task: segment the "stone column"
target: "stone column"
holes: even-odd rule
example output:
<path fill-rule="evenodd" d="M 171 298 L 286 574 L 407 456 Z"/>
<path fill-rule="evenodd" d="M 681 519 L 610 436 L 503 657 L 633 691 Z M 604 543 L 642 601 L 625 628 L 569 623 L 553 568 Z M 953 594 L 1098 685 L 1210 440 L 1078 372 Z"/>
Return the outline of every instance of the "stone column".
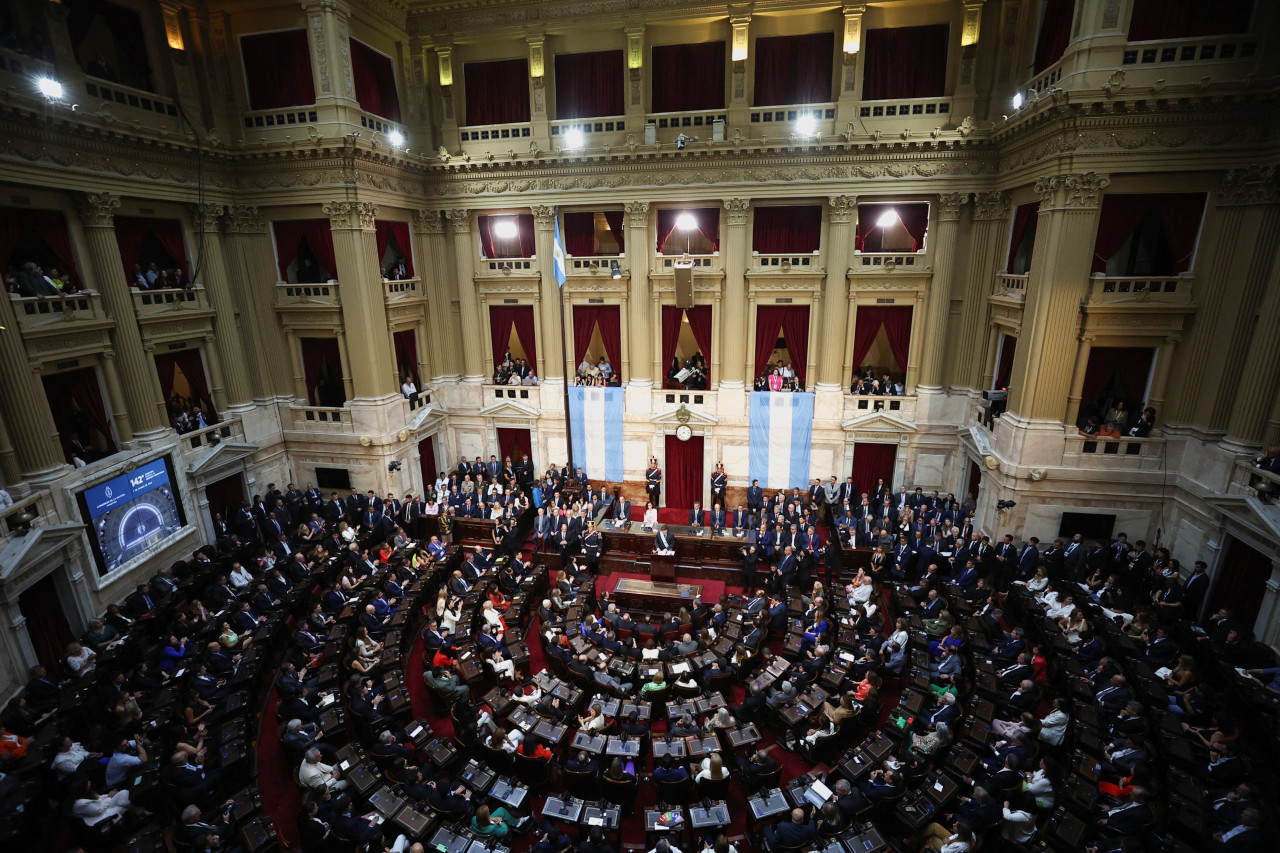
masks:
<path fill-rule="evenodd" d="M 343 326 L 346 333 L 348 365 L 344 365 L 344 375 L 350 377 L 355 398 L 381 398 L 395 393 L 399 386 L 396 367 L 390 356 L 392 349 L 385 308 L 385 290 L 380 273 L 376 250 L 375 221 L 378 207 L 368 202 L 335 201 L 324 204 L 322 209 L 329 218 L 337 263 L 338 287 L 341 299 Z"/>
<path fill-rule="evenodd" d="M 151 354 L 144 349 L 139 329 L 135 319 L 132 296 L 122 268 L 114 228 L 114 210 L 120 206 L 119 197 L 108 193 L 98 194 L 86 193 L 81 208 L 81 217 L 92 267 L 105 310 L 114 322 L 112 333 L 113 346 L 120 359 L 119 370 L 132 429 L 136 436 L 149 441 L 160 437 L 169 431 L 168 415 L 158 377 Z"/>
<path fill-rule="evenodd" d="M 1228 423 L 1228 441 L 1251 448 L 1259 444 L 1266 430 L 1266 421 L 1280 391 L 1280 252 L 1277 252 L 1272 264 L 1266 288 L 1253 329 Z"/>
<path fill-rule="evenodd" d="M 1164 408 L 1167 397 L 1168 381 L 1177 346 L 1181 339 L 1181 335 L 1172 334 L 1165 337 L 1163 344 L 1157 351 L 1154 372 L 1146 405 L 1156 410 L 1157 420 Z M 1137 416 L 1141 412 L 1134 412 L 1133 417 Z"/>
<path fill-rule="evenodd" d="M 353 381 L 346 333 L 345 329 L 339 329 L 335 335 L 338 345 L 344 385 L 344 396 L 348 402 L 352 401 L 357 395 Z"/>
<path fill-rule="evenodd" d="M 649 89 L 649 78 L 646 47 L 644 35 L 646 26 L 643 23 L 624 27 L 627 40 L 627 49 L 625 53 L 626 67 L 626 91 L 624 103 L 625 118 L 628 128 L 636 132 L 642 132 L 646 119 L 645 94 Z M 709 127 L 705 132 L 709 135 L 711 131 Z"/>
<path fill-rule="evenodd" d="M 628 258 L 629 284 L 628 336 L 630 371 L 628 378 L 628 388 L 646 390 L 653 387 L 653 357 L 650 345 L 653 326 L 660 326 L 660 318 L 656 318 L 648 276 L 650 249 L 649 226 L 649 201 L 633 201 L 625 203 L 626 237 L 626 253 Z"/>
<path fill-rule="evenodd" d="M 541 326 L 543 338 L 537 344 L 538 353 L 547 353 L 544 357 L 545 373 L 540 373 L 541 381 L 564 382 L 566 374 L 565 356 L 562 351 L 564 344 L 564 321 L 558 285 L 554 273 L 553 261 L 554 233 L 556 225 L 556 207 L 548 205 L 539 205 L 532 208 L 536 230 L 536 254 L 541 275 Z"/>
<path fill-rule="evenodd" d="M 350 57 L 348 25 L 350 10 L 343 0 L 303 0 L 302 7 L 307 16 L 308 37 L 310 44 L 317 105 L 359 110 L 354 88 Z"/>
<path fill-rule="evenodd" d="M 6 293 L 0 299 L 0 371 L 4 378 L 0 383 L 0 412 L 4 413 L 11 443 L 11 455 L 0 455 L 0 462 L 8 460 L 1 469 L 8 484 L 12 485 L 23 479 L 50 479 L 65 468 L 65 460 L 58 438 L 58 430 L 53 419 L 40 379 L 29 363 L 12 302 Z"/>
<path fill-rule="evenodd" d="M 748 124 L 751 102 L 747 84 L 750 42 L 749 28 L 751 20 L 751 6 L 731 6 L 729 17 L 732 33 L 730 44 L 729 65 L 730 95 L 727 113 L 726 127 L 744 127 Z"/>
<path fill-rule="evenodd" d="M 848 281 L 849 255 L 856 218 L 857 201 L 855 196 L 842 195 L 828 198 L 828 229 L 823 251 L 826 267 L 823 302 L 825 314 L 822 320 L 822 335 L 820 343 L 816 391 L 842 391 L 850 383 L 849 375 L 844 373 L 846 350 L 851 350 L 852 344 L 848 336 L 849 288 Z"/>
<path fill-rule="evenodd" d="M 945 356 L 949 315 L 952 292 L 953 271 L 956 264 L 955 249 L 956 237 L 961 210 L 968 201 L 968 193 L 945 193 L 940 195 L 934 232 L 934 266 L 928 298 L 919 389 L 923 393 L 941 394 L 943 390 L 946 372 Z"/>
<path fill-rule="evenodd" d="M 413 224 L 416 243 L 415 257 L 419 259 L 417 271 L 428 298 L 429 314 L 433 322 L 429 334 L 424 336 L 419 345 L 429 347 L 430 363 L 438 378 L 460 378 L 462 367 L 458 362 L 459 351 L 458 330 L 452 319 L 453 305 L 456 300 L 456 285 L 452 272 L 452 257 L 447 244 L 442 211 L 435 209 L 422 209 L 414 212 Z"/>
<path fill-rule="evenodd" d="M 16 454 L 5 423 L 2 412 L 0 412 L 0 480 L 5 486 L 12 487 L 21 481 L 21 470 L 18 464 Z"/>
<path fill-rule="evenodd" d="M 908 353 L 908 363 L 905 367 L 904 394 L 911 394 L 918 384 L 919 380 L 919 365 L 923 347 L 924 325 L 921 321 L 925 306 L 925 294 L 921 291 L 915 291 L 912 319 L 911 336 Z"/>
<path fill-rule="evenodd" d="M 309 403 L 308 394 L 305 382 L 305 370 L 301 356 L 299 337 L 294 330 L 288 329 L 285 333 L 293 375 L 293 394 L 300 401 Z"/>
<path fill-rule="evenodd" d="M 213 402 L 221 419 L 225 421 L 229 406 L 225 388 L 225 375 L 214 335 L 207 335 L 203 339 L 202 355 L 205 367 L 208 373 L 208 381 Z"/>
<path fill-rule="evenodd" d="M 471 212 L 466 209 L 451 209 L 444 212 L 452 227 L 452 231 L 458 299 L 460 308 L 464 379 L 469 382 L 483 382 L 491 372 L 484 367 L 482 341 L 489 331 L 486 317 L 481 316 L 480 300 L 475 281 L 475 265 L 476 247 L 471 230 Z M 537 348 L 540 354 L 544 349 L 539 340 Z M 539 373 L 540 380 L 543 375 L 540 366 Z"/>
<path fill-rule="evenodd" d="M 441 102 L 441 117 L 443 145 L 448 151 L 455 152 L 460 149 L 460 133 L 457 112 L 457 88 L 454 84 L 454 60 L 452 43 L 433 44 L 437 57 Z"/>
<path fill-rule="evenodd" d="M 224 209 L 223 205 L 197 205 L 187 208 L 193 225 L 204 241 L 200 277 L 214 314 L 215 333 L 221 341 L 207 348 L 212 351 L 215 347 L 223 369 L 226 398 L 220 405 L 251 404 L 253 395 L 241 346 L 242 339 L 230 283 L 227 276 L 218 224 Z"/>
<path fill-rule="evenodd" d="M 1034 184 L 1040 199 L 1036 246 L 1029 277 L 1021 333 L 1012 373 L 1009 412 L 1024 421 L 1039 421 L 1061 424 L 1065 417 L 1079 326 L 1079 306 L 1088 293 L 1091 255 L 1079 247 L 1092 245 L 1096 235 L 1103 190 L 1110 184 L 1110 178 L 1092 172 L 1042 177 Z"/>
<path fill-rule="evenodd" d="M 950 335 L 948 348 L 949 382 L 953 387 L 975 388 L 979 377 L 986 368 L 984 338 L 988 308 L 987 298 L 997 267 L 1003 266 L 1003 257 L 999 249 L 1002 235 L 1006 235 L 1010 212 L 1010 201 L 1007 193 L 997 192 L 975 193 L 972 214 L 972 225 L 967 267 L 961 289 L 961 315 L 954 335 Z"/>
<path fill-rule="evenodd" d="M 725 274 L 723 294 L 723 314 L 713 319 L 725 332 L 718 358 L 721 364 L 717 382 L 720 390 L 735 393 L 744 390 L 746 371 L 746 354 L 745 335 L 740 332 L 745 328 L 746 290 L 746 260 L 751 249 L 746 226 L 751 200 L 744 198 L 729 198 L 723 202 L 724 239 L 721 253 L 724 263 Z"/>
<path fill-rule="evenodd" d="M 110 349 L 100 353 L 99 364 L 107 394 L 106 404 L 110 409 L 117 436 L 122 443 L 131 441 L 132 435 L 126 400 L 123 393 L 120 379 L 116 364 L 116 353 Z"/>
<path fill-rule="evenodd" d="M 530 106 L 531 142 L 545 150 L 549 150 L 551 146 L 550 124 L 546 91 L 546 35 L 541 32 L 524 37 L 529 50 L 530 88 Z"/>
<path fill-rule="evenodd" d="M 1091 351 L 1096 335 L 1090 334 L 1081 334 L 1079 338 L 1079 345 L 1077 350 L 1068 399 L 1068 406 L 1064 421 L 1068 426 L 1074 425 L 1078 419 L 1084 380 Z"/>
<path fill-rule="evenodd" d="M 289 373 L 289 354 L 284 351 L 284 341 L 277 318 L 275 299 L 275 284 L 278 279 L 278 266 L 267 223 L 259 208 L 251 205 L 228 205 L 225 221 L 232 267 L 228 272 L 230 287 L 241 317 L 247 319 L 238 342 L 245 347 L 246 370 L 255 399 L 266 400 L 295 393 L 296 389 Z"/>

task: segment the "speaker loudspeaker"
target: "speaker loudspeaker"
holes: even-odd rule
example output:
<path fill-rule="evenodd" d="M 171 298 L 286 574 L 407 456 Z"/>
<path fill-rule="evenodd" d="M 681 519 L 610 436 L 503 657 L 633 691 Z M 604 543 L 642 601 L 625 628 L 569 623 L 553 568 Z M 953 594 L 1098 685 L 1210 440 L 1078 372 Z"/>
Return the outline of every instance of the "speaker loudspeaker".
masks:
<path fill-rule="evenodd" d="M 675 280 L 675 286 L 676 306 L 682 308 L 690 308 L 694 306 L 693 283 L 693 262 L 677 262 L 673 264 Z"/>

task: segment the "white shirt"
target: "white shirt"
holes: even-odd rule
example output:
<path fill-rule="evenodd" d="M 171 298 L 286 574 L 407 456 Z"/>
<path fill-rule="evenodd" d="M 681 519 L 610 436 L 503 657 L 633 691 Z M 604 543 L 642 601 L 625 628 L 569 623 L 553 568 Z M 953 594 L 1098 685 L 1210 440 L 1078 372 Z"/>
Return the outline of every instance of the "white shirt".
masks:
<path fill-rule="evenodd" d="M 418 392 L 415 385 L 412 381 L 406 381 L 402 386 L 402 393 L 407 398 Z"/>
<path fill-rule="evenodd" d="M 11 495 L 4 489 L 0 487 L 0 508 L 4 508 L 12 505 L 13 501 Z"/>
<path fill-rule="evenodd" d="M 68 751 L 57 753 L 51 763 L 52 769 L 56 772 L 60 779 L 72 775 L 89 754 L 87 750 L 78 742 L 74 742 Z"/>
<path fill-rule="evenodd" d="M 253 575 L 242 565 L 233 570 L 229 576 L 229 581 L 232 586 L 237 589 L 242 589 L 250 585 L 254 579 Z"/>
<path fill-rule="evenodd" d="M 306 788 L 314 789 L 327 788 L 333 780 L 332 773 L 333 767 L 320 762 L 312 763 L 305 760 L 301 765 L 298 772 L 298 782 Z"/>

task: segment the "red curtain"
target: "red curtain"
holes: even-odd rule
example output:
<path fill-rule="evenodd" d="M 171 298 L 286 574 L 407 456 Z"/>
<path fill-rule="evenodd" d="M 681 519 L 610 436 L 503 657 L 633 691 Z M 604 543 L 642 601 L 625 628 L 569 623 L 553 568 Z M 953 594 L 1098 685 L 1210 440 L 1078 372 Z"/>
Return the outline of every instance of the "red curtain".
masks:
<path fill-rule="evenodd" d="M 1106 397 L 1101 402 L 1124 400 L 1130 412 L 1130 424 L 1135 420 L 1143 402 L 1151 367 L 1155 354 L 1155 348 L 1129 347 L 1093 347 L 1090 353 L 1082 388 L 1081 401 L 1081 415 L 1100 397 Z"/>
<path fill-rule="evenodd" d="M 418 447 L 424 492 L 428 487 L 432 487 L 439 473 L 436 463 L 434 448 L 434 437 L 428 437 L 419 442 Z M 413 531 L 409 531 L 412 536 Z"/>
<path fill-rule="evenodd" d="M 319 405 L 317 389 L 323 374 L 327 373 L 331 379 L 339 379 L 342 375 L 341 360 L 337 338 L 300 338 L 305 381 L 311 405 Z"/>
<path fill-rule="evenodd" d="M 511 214 L 494 216 L 484 215 L 477 217 L 477 226 L 480 237 L 482 251 L 485 257 L 490 259 L 529 258 L 534 256 L 536 248 L 534 224 L 532 214 L 514 214 L 519 234 L 515 243 L 509 240 L 502 240 L 495 244 L 492 229 L 496 220 L 513 218 Z M 510 253 L 513 248 L 517 254 Z"/>
<path fill-rule="evenodd" d="M 465 124 L 471 126 L 528 122 L 530 118 L 530 103 L 528 61 L 526 57 L 516 59 L 485 62 L 472 62 L 464 64 L 465 98 Z"/>
<path fill-rule="evenodd" d="M 388 245 L 393 241 L 405 263 L 407 277 L 411 278 L 415 276 L 412 254 L 412 247 L 408 224 L 403 222 L 377 220 L 375 224 L 379 267 L 381 267 Z"/>
<path fill-rule="evenodd" d="M 499 450 L 503 461 L 510 456 L 514 463 L 524 459 L 532 459 L 530 436 L 529 430 L 522 428 L 504 428 L 500 427 L 496 430 L 499 443 Z"/>
<path fill-rule="evenodd" d="M 65 450 L 69 450 L 70 433 L 76 430 L 77 420 L 85 419 L 103 437 L 109 453 L 114 453 L 116 449 L 110 423 L 102 398 L 96 373 L 93 368 L 82 368 L 62 373 L 42 377 L 46 397 Z M 80 437 L 86 445 L 90 443 L 90 437 L 81 433 Z"/>
<path fill-rule="evenodd" d="M 177 264 L 184 273 L 188 272 L 186 251 L 180 221 L 171 219 L 151 219 L 146 221 L 150 226 L 151 234 L 160 244 L 164 250 Z"/>
<path fill-rule="evenodd" d="M 59 662 L 64 655 L 66 646 L 75 639 L 61 604 L 53 574 L 49 574 L 19 594 L 19 610 L 25 620 L 25 627 L 38 661 L 47 668 L 51 677 L 56 678 L 61 669 Z"/>
<path fill-rule="evenodd" d="M 315 104 L 315 92 L 306 29 L 298 29 L 277 32 L 240 36 L 240 44 L 250 109 L 263 110 Z"/>
<path fill-rule="evenodd" d="M 1130 22 L 1128 38 L 1130 42 L 1213 36 L 1248 32 L 1254 4 L 1252 0 L 1160 0 L 1135 0 Z"/>
<path fill-rule="evenodd" d="M 573 306 L 574 354 L 574 365 L 580 364 L 586 354 L 599 319 L 599 314 L 603 306 L 588 305 L 588 306 Z"/>
<path fill-rule="evenodd" d="M 819 250 L 821 231 L 821 207 L 817 205 L 800 206 L 768 206 L 755 208 L 753 215 L 753 250 L 762 254 L 809 253 Z"/>
<path fill-rule="evenodd" d="M 704 441 L 702 436 L 695 436 L 686 441 L 681 441 L 673 435 L 666 435 L 665 448 L 664 488 L 665 506 L 682 509 L 691 509 L 694 501 L 700 501 L 702 496 Z"/>
<path fill-rule="evenodd" d="M 560 54 L 555 56 L 556 119 L 572 119 L 622 115 L 624 110 L 623 50 L 610 50 L 590 53 Z"/>
<path fill-rule="evenodd" d="M 823 32 L 806 35 L 766 37 L 755 39 L 754 94 L 754 105 L 759 107 L 804 104 L 824 104 L 832 101 L 832 91 L 834 48 L 834 32 Z"/>
<path fill-rule="evenodd" d="M 417 380 L 419 376 L 419 367 L 416 343 L 416 331 L 410 329 L 393 333 L 393 343 L 396 360 L 397 372 L 401 382 L 406 374 Z"/>
<path fill-rule="evenodd" d="M 1018 206 L 1015 212 L 1013 227 L 1005 270 L 1007 273 L 1013 270 L 1015 258 L 1022 246 L 1023 241 L 1028 235 L 1028 228 L 1037 218 L 1039 206 L 1036 201 Z M 1034 236 L 1034 229 L 1031 234 Z"/>
<path fill-rule="evenodd" d="M 1144 194 L 1111 194 L 1104 196 L 1095 244 L 1091 272 L 1105 274 L 1108 261 L 1115 255 L 1136 230 L 1155 202 L 1155 196 Z"/>
<path fill-rule="evenodd" d="M 324 219 L 277 221 L 272 223 L 275 236 L 280 281 L 288 281 L 288 267 L 296 260 L 301 240 L 306 239 L 308 246 L 321 267 L 332 276 L 337 276 L 336 260 L 329 220 Z"/>
<path fill-rule="evenodd" d="M 144 220 L 133 217 L 116 217 L 114 221 L 114 230 L 123 267 L 126 274 L 126 279 L 132 282 L 131 274 L 133 265 L 139 262 L 139 253 L 143 242 L 147 234 L 147 228 Z"/>
<path fill-rule="evenodd" d="M 612 236 L 617 244 L 619 253 L 625 252 L 625 238 L 623 224 L 623 211 L 605 211 L 603 214 Z"/>
<path fill-rule="evenodd" d="M 651 111 L 656 113 L 722 109 L 725 105 L 725 41 L 655 46 L 651 50 L 652 59 L 650 67 L 652 100 Z"/>
<path fill-rule="evenodd" d="M 855 372 L 861 366 L 882 326 L 884 327 L 891 351 L 901 370 L 905 370 L 908 359 L 913 308 L 909 307 L 873 306 L 858 306 L 856 310 L 853 364 Z"/>
<path fill-rule="evenodd" d="M 712 306 L 695 306 L 685 310 L 693 336 L 698 347 L 707 363 L 708 371 L 707 388 L 711 387 L 710 371 L 712 360 L 711 344 L 712 340 Z"/>
<path fill-rule="evenodd" d="M 595 223 L 595 214 L 590 212 L 570 212 L 562 215 L 565 242 L 564 249 L 568 255 L 579 258 L 596 256 Z"/>
<path fill-rule="evenodd" d="M 189 349 L 171 353 L 157 354 L 154 358 L 164 398 L 167 404 L 174 392 L 175 369 L 180 370 L 187 380 L 194 399 L 203 409 L 206 422 L 212 424 L 218 421 L 217 414 L 209 387 L 202 357 L 198 349 Z"/>
<path fill-rule="evenodd" d="M 356 39 L 349 39 L 352 71 L 357 100 L 363 110 L 397 123 L 401 117 L 393 63 L 390 58 Z"/>
<path fill-rule="evenodd" d="M 697 221 L 697 229 L 712 245 L 714 252 L 719 250 L 719 234 L 718 230 L 719 208 L 688 208 L 680 209 L 673 208 L 657 210 L 657 251 L 661 253 L 668 239 L 673 235 L 677 218 L 683 213 L 690 213 Z"/>
<path fill-rule="evenodd" d="M 877 224 L 881 216 L 886 212 L 893 211 L 913 239 L 913 251 L 919 251 L 927 232 L 929 217 L 929 204 L 922 203 L 882 203 L 858 205 L 858 216 L 855 234 L 855 247 L 858 251 L 871 252 L 883 251 L 882 244 L 882 231 Z"/>
<path fill-rule="evenodd" d="M 945 24 L 925 26 L 871 29 L 867 31 L 864 49 L 864 74 L 863 100 L 876 100 L 937 97 L 945 94 L 949 26 Z"/>
<path fill-rule="evenodd" d="M 573 313 L 574 343 L 574 365 L 580 364 L 587 351 L 594 331 L 599 326 L 605 357 L 617 372 L 621 367 L 620 325 L 620 308 L 615 305 L 589 305 L 587 306 L 574 306 Z"/>
<path fill-rule="evenodd" d="M 1034 62 L 1034 73 L 1038 74 L 1061 59 L 1069 42 L 1075 7 L 1075 0 L 1047 0 L 1041 21 Z"/>
<path fill-rule="evenodd" d="M 873 493 L 878 480 L 882 479 L 888 484 L 892 485 L 897 449 L 897 444 L 862 442 L 856 442 L 854 446 L 853 463 L 851 474 L 859 493 Z"/>
<path fill-rule="evenodd" d="M 13 258 L 18 245 L 26 235 L 30 234 L 42 241 L 57 261 L 59 270 L 65 272 L 72 281 L 79 281 L 70 234 L 62 211 L 18 209 L 0 209 L 0 263 L 6 268 L 11 265 L 21 266 L 28 258 Z"/>
<path fill-rule="evenodd" d="M 1003 336 L 1000 358 L 995 378 L 995 389 L 1007 389 L 1009 386 L 1018 340 L 1017 336 L 1007 335 Z"/>
<path fill-rule="evenodd" d="M 776 344 L 780 331 L 785 340 L 791 365 L 801 383 L 805 383 L 807 371 L 807 347 L 809 331 L 809 308 L 805 306 L 761 306 L 757 310 L 755 376 L 758 376 L 768 368 L 768 359 Z"/>
<path fill-rule="evenodd" d="M 1188 270 L 1196 248 L 1196 244 L 1206 200 L 1205 193 L 1188 193 L 1186 194 L 1163 194 L 1156 197 L 1166 239 L 1173 254 L 1176 263 L 1174 271 L 1179 274 Z"/>
<path fill-rule="evenodd" d="M 525 353 L 529 364 L 536 369 L 536 343 L 534 333 L 534 323 L 533 308 L 529 306 L 490 306 L 490 328 L 494 362 L 496 367 L 507 349 L 512 326 Z"/>
<path fill-rule="evenodd" d="M 671 306 L 662 306 L 662 353 L 663 357 L 662 368 L 664 377 L 669 373 L 678 345 L 678 341 L 684 316 L 684 309 Z"/>

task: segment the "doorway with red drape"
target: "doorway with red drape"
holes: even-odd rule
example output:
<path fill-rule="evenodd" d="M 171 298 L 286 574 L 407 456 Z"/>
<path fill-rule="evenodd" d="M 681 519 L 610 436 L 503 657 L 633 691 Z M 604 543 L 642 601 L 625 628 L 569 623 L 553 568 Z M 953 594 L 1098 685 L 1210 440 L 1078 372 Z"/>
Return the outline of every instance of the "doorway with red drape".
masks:
<path fill-rule="evenodd" d="M 922 202 L 913 203 L 889 203 L 859 204 L 855 234 L 855 250 L 870 253 L 893 251 L 884 248 L 883 241 L 885 228 L 879 224 L 881 218 L 887 213 L 892 213 L 911 237 L 913 243 L 911 251 L 916 252 L 921 250 L 927 232 L 929 219 L 929 204 Z"/>
<path fill-rule="evenodd" d="M 599 328 L 605 358 L 617 373 L 621 369 L 620 326 L 620 307 L 615 305 L 581 305 L 573 307 L 574 353 L 574 366 L 580 364 L 588 349 L 596 328 Z"/>
<path fill-rule="evenodd" d="M 499 452 L 502 460 L 510 457 L 514 463 L 527 459 L 532 460 L 530 430 L 523 428 L 508 428 L 500 427 L 496 429 L 499 445 Z"/>
<path fill-rule="evenodd" d="M 1233 538 L 1218 569 L 1210 597 L 1210 605 L 1204 612 L 1213 613 L 1224 607 L 1234 612 L 1237 623 L 1250 631 L 1256 621 L 1266 593 L 1267 582 L 1271 576 L 1273 567 L 1270 559 L 1241 540 Z"/>
<path fill-rule="evenodd" d="M 345 404 L 345 392 L 339 345 L 336 338 L 301 338 L 300 342 L 304 371 L 304 378 L 310 404 L 319 406 L 340 407 Z"/>
<path fill-rule="evenodd" d="M 174 393 L 176 371 L 180 371 L 187 381 L 191 394 L 191 403 L 200 405 L 204 413 L 206 422 L 211 425 L 217 422 L 217 414 L 209 387 L 202 355 L 200 349 L 190 349 L 169 353 L 158 354 L 154 357 L 164 399 L 169 405 Z"/>
<path fill-rule="evenodd" d="M 276 221 L 272 223 L 275 239 L 280 281 L 289 281 L 289 268 L 298 258 L 303 239 L 323 271 L 333 278 L 337 276 L 336 258 L 329 220 L 325 219 Z"/>
<path fill-rule="evenodd" d="M 808 104 L 824 104 L 832 101 L 834 46 L 834 32 L 829 31 L 803 35 L 766 37 L 756 38 L 754 44 L 754 92 L 753 105 L 759 107 Z"/>
<path fill-rule="evenodd" d="M 145 271 L 150 263 L 157 263 L 162 269 L 167 267 L 169 260 L 186 274 L 189 274 L 186 251 L 180 223 L 176 220 L 152 218 L 118 216 L 114 221 L 117 243 L 126 277 L 131 281 L 133 264 L 139 264 Z"/>
<path fill-rule="evenodd" d="M 1028 271 L 1031 263 L 1038 222 L 1039 204 L 1034 202 L 1018 206 L 1015 212 L 1005 271 L 1011 274 L 1022 274 Z"/>
<path fill-rule="evenodd" d="M 42 377 L 45 395 L 65 452 L 71 457 L 70 439 L 73 431 L 85 446 L 103 450 L 105 456 L 115 453 L 117 448 L 95 368 L 82 368 Z"/>
<path fill-rule="evenodd" d="M 696 254 L 699 250 L 692 249 L 692 243 L 700 242 L 685 236 L 685 232 L 676 233 L 676 221 L 682 213 L 689 213 L 696 221 L 696 229 L 710 246 L 710 252 L 719 251 L 719 208 L 665 208 L 657 210 L 657 252 L 665 255 L 665 247 L 674 234 L 673 250 L 672 254 L 682 254 L 689 250 Z"/>
<path fill-rule="evenodd" d="M 821 205 L 794 205 L 790 206 L 765 206 L 754 208 L 752 249 L 762 254 L 779 254 L 790 253 L 809 254 L 819 249 L 821 230 Z"/>
<path fill-rule="evenodd" d="M 230 524 L 234 512 L 240 507 L 241 503 L 249 497 L 246 493 L 243 474 L 237 473 L 227 477 L 208 484 L 204 488 L 211 521 L 215 513 L 220 513 L 223 519 Z"/>
<path fill-rule="evenodd" d="M 393 63 L 390 57 L 355 39 L 349 39 L 352 76 L 357 100 L 362 110 L 398 123 L 401 117 Z"/>
<path fill-rule="evenodd" d="M 691 509 L 694 502 L 702 500 L 704 441 L 702 436 L 695 436 L 686 441 L 681 441 L 673 435 L 665 435 L 665 466 L 663 470 L 663 487 L 665 506 L 680 509 Z"/>
<path fill-rule="evenodd" d="M 898 306 L 857 306 L 855 314 L 855 325 L 853 363 L 855 372 L 859 370 L 882 327 L 884 328 L 891 351 L 900 371 L 905 372 L 909 354 L 913 308 Z"/>
<path fill-rule="evenodd" d="M 315 91 L 306 29 L 296 29 L 283 31 L 241 36 L 239 40 L 250 110 L 280 109 L 285 107 L 315 104 Z"/>
<path fill-rule="evenodd" d="M 393 245 L 398 251 L 398 256 L 404 259 L 406 277 L 411 278 L 415 277 L 410 238 L 408 224 L 403 222 L 376 220 L 375 225 L 375 235 L 377 250 L 377 256 L 379 267 L 384 273 L 388 270 L 383 266 L 388 247 Z M 393 266 L 395 262 L 393 258 L 388 267 Z"/>
<path fill-rule="evenodd" d="M 1131 42 L 1214 36 L 1248 32 L 1253 11 L 1254 0 L 1156 0 L 1134 0 L 1127 39 Z"/>
<path fill-rule="evenodd" d="M 883 479 L 887 485 L 892 486 L 897 450 L 897 444 L 865 442 L 856 442 L 854 446 L 853 462 L 851 474 L 859 493 L 874 494 L 876 485 L 879 479 Z"/>
<path fill-rule="evenodd" d="M 416 331 L 412 329 L 393 332 L 393 344 L 399 381 L 403 383 L 406 376 L 414 379 L 416 386 L 418 383 L 419 375 L 419 366 L 416 339 Z"/>
<path fill-rule="evenodd" d="M 1082 388 L 1080 414 L 1082 418 L 1092 414 L 1102 414 L 1118 400 L 1123 400 L 1130 413 L 1129 424 L 1135 423 L 1144 401 L 1152 364 L 1156 352 L 1154 348 L 1132 347 L 1093 347 L 1090 352 Z"/>
<path fill-rule="evenodd" d="M 19 594 L 19 609 L 25 620 L 25 626 L 38 660 L 49 670 L 49 676 L 56 679 L 63 668 L 59 661 L 65 654 L 65 647 L 75 639 L 62 604 L 52 572 Z"/>
<path fill-rule="evenodd" d="M 925 26 L 869 29 L 866 34 L 863 55 L 863 100 L 882 100 L 938 97 L 945 94 L 949 29 L 947 24 Z"/>
<path fill-rule="evenodd" d="M 534 333 L 534 316 L 532 306 L 490 306 L 490 326 L 492 353 L 495 367 L 500 364 L 508 348 L 512 328 L 514 325 L 516 335 L 525 354 L 528 364 L 536 370 L 536 343 Z"/>
<path fill-rule="evenodd" d="M 533 258 L 536 250 L 536 242 L 533 218 L 531 214 L 504 214 L 500 215 L 482 215 L 477 217 L 477 226 L 482 252 L 485 258 L 496 259 Z M 517 230 L 516 237 L 507 239 L 495 237 L 493 230 L 496 223 L 503 219 L 514 220 Z"/>
<path fill-rule="evenodd" d="M 1076 0 L 1047 0 L 1041 20 L 1034 58 L 1034 73 L 1038 74 L 1061 59 L 1070 40 L 1071 27 L 1074 15 Z"/>
<path fill-rule="evenodd" d="M 655 46 L 651 50 L 650 76 L 652 100 L 651 113 L 723 109 L 725 102 L 725 41 Z"/>
<path fill-rule="evenodd" d="M 557 54 L 554 58 L 555 118 L 560 119 L 572 119 L 622 115 L 624 111 L 624 57 L 621 49 L 587 53 Z"/>
<path fill-rule="evenodd" d="M 976 502 L 981 484 L 982 474 L 982 469 L 976 461 L 970 459 L 966 489 L 967 494 L 972 495 Z"/>
<path fill-rule="evenodd" d="M 427 488 L 432 487 L 439 473 L 437 466 L 434 445 L 434 435 L 421 440 L 418 444 L 418 450 L 420 462 L 420 469 L 424 493 Z"/>
<path fill-rule="evenodd" d="M 807 370 L 807 348 L 809 333 L 809 306 L 759 306 L 757 312 L 755 359 L 755 371 L 753 375 L 757 377 L 769 367 L 769 358 L 776 346 L 780 333 L 785 342 L 791 367 L 802 385 L 806 382 Z"/>
<path fill-rule="evenodd" d="M 1002 337 L 1000 355 L 994 379 L 993 389 L 1008 389 L 1018 342 L 1017 336 L 1005 334 Z"/>
<path fill-rule="evenodd" d="M 530 100 L 528 58 L 465 63 L 463 69 L 465 88 L 465 108 L 464 119 L 467 126 L 519 123 L 530 121 Z"/>
<path fill-rule="evenodd" d="M 712 334 L 713 310 L 712 306 L 694 306 L 686 309 L 673 306 L 662 306 L 662 352 L 664 376 L 670 376 L 678 348 L 683 320 L 687 317 L 694 340 L 707 365 L 707 387 L 712 388 Z M 665 382 L 664 387 L 675 389 L 682 387 L 679 383 Z"/>

